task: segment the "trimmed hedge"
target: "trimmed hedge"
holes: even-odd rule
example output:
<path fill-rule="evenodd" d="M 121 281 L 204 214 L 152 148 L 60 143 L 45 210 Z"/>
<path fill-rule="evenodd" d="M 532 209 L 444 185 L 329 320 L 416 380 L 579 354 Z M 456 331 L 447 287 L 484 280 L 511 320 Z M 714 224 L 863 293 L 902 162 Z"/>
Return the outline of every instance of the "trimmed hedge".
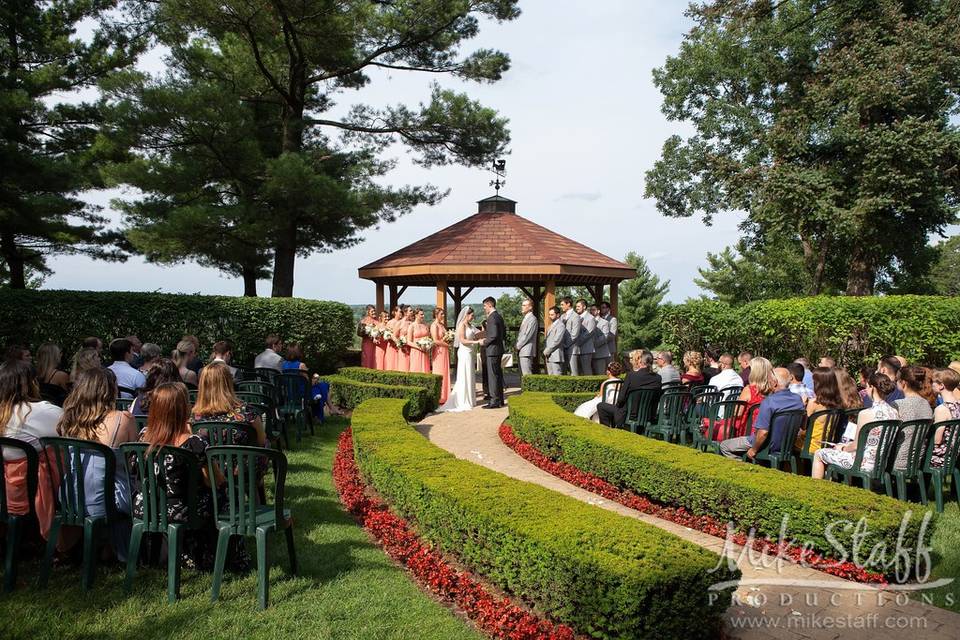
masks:
<path fill-rule="evenodd" d="M 709 603 L 707 588 L 717 582 L 739 579 L 739 571 L 728 570 L 717 555 L 651 525 L 598 508 L 531 483 L 521 482 L 472 463 L 458 459 L 428 442 L 403 420 L 401 400 L 376 399 L 367 401 L 353 413 L 352 423 L 357 462 L 362 474 L 396 511 L 412 521 L 423 536 L 508 593 L 558 621 L 571 625 L 578 633 L 595 638 L 710 638 L 718 636 L 727 593 Z"/>
<path fill-rule="evenodd" d="M 361 367 L 345 367 L 338 370 L 338 375 L 362 382 L 395 386 L 408 386 L 426 388 L 432 401 L 429 410 L 435 410 L 439 405 L 443 380 L 442 376 L 431 374 L 388 371 L 383 371 Z"/>
<path fill-rule="evenodd" d="M 786 537 L 802 543 L 809 542 L 817 552 L 837 558 L 837 551 L 826 537 L 827 525 L 844 521 L 856 523 L 862 516 L 866 519 L 868 533 L 860 543 L 861 559 L 878 543 L 885 544 L 891 560 L 905 512 L 912 510 L 905 529 L 904 545 L 916 545 L 924 510 L 897 500 L 858 488 L 804 477 L 699 452 L 690 448 L 632 434 L 620 429 L 599 428 L 591 422 L 570 414 L 555 403 L 549 394 L 525 394 L 510 398 L 509 421 L 516 435 L 550 456 L 664 505 L 686 508 L 696 515 L 709 515 L 723 522 L 733 522 L 741 532 L 755 527 L 758 534 L 778 539 L 784 515 L 789 517 Z M 847 528 L 834 524 L 833 536 L 849 552 L 853 547 L 853 526 Z"/>
<path fill-rule="evenodd" d="M 802 355 L 814 362 L 821 356 L 832 356 L 843 366 L 858 367 L 864 364 L 872 366 L 884 355 L 897 354 L 914 361 L 942 367 L 960 355 L 960 299 L 953 297 L 920 296 L 846 297 L 819 297 L 761 301 L 735 306 L 715 301 L 696 301 L 661 307 L 660 317 L 665 343 L 677 345 L 680 350 L 701 350 L 708 344 L 720 350 L 735 353 L 745 349 L 779 362 L 790 362 Z"/>
<path fill-rule="evenodd" d="M 540 374 L 522 376 L 522 392 L 571 393 L 595 393 L 600 389 L 600 385 L 607 379 L 607 375 L 593 376 L 556 376 Z"/>
<path fill-rule="evenodd" d="M 48 340 L 60 345 L 66 359 L 70 358 L 87 336 L 97 336 L 105 341 L 133 334 L 145 342 L 156 343 L 169 355 L 183 335 L 192 334 L 199 338 L 202 350 L 208 350 L 216 340 L 228 339 L 233 343 L 235 360 L 240 363 L 252 363 L 254 357 L 263 350 L 265 335 L 276 333 L 288 342 L 297 341 L 303 346 L 306 362 L 311 369 L 320 372 L 333 371 L 351 342 L 355 329 L 350 308 L 346 304 L 291 298 L 255 298 L 154 293 L 0 289 L 0 337 L 5 343 L 18 342 L 37 347 Z"/>
<path fill-rule="evenodd" d="M 341 375 L 332 375 L 324 378 L 330 385 L 330 391 L 329 402 L 343 409 L 354 410 L 367 400 L 378 398 L 403 399 L 407 401 L 403 406 L 404 418 L 411 421 L 419 420 L 430 411 L 433 401 L 429 391 L 423 387 L 413 386 L 391 385 L 363 382 Z"/>
<path fill-rule="evenodd" d="M 581 404 L 596 397 L 596 393 L 555 393 L 550 395 L 552 399 L 563 409 L 571 413 Z"/>

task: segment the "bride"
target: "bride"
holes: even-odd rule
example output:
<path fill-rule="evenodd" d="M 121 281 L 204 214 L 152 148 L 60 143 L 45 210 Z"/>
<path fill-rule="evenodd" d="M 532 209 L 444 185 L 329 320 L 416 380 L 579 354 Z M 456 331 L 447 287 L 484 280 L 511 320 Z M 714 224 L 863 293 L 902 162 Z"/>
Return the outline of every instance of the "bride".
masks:
<path fill-rule="evenodd" d="M 475 405 L 475 355 L 473 346 L 481 342 L 478 338 L 483 334 L 471 325 L 474 318 L 473 308 L 468 307 L 463 309 L 458 317 L 455 332 L 454 345 L 457 349 L 457 369 L 456 380 L 447 401 L 438 411 L 445 412 L 455 412 L 472 410 Z"/>

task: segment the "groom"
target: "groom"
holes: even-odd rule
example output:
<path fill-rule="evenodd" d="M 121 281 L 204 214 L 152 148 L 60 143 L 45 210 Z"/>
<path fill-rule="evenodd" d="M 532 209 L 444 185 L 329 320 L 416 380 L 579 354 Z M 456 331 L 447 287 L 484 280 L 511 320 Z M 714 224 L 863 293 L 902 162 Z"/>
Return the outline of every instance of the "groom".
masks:
<path fill-rule="evenodd" d="M 505 406 L 504 393 L 504 384 L 502 366 L 502 357 L 504 353 L 505 324 L 501 316 L 496 310 L 496 302 L 494 298 L 488 297 L 483 300 L 483 306 L 487 317 L 486 324 L 486 333 L 482 343 L 485 350 L 486 369 L 491 398 L 489 403 L 483 407 L 491 409 L 498 408 Z"/>

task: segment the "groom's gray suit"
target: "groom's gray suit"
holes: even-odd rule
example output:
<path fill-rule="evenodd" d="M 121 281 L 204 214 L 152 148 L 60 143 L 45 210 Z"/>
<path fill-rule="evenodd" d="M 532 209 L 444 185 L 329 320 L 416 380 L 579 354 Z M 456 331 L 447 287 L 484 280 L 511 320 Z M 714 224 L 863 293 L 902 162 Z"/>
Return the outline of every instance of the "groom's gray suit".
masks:
<path fill-rule="evenodd" d="M 516 348 L 518 352 L 520 369 L 522 375 L 529 375 L 533 373 L 533 366 L 536 355 L 538 323 L 536 318 L 532 311 L 525 314 L 520 327 L 516 344 Z"/>
<path fill-rule="evenodd" d="M 547 373 L 550 375 L 561 375 L 563 370 L 564 362 L 564 344 L 568 335 L 564 324 L 558 317 L 557 321 L 552 323 L 546 335 L 545 342 L 545 348 L 543 352 L 546 362 Z"/>
<path fill-rule="evenodd" d="M 608 320 L 601 315 L 595 316 L 596 322 L 596 330 L 594 334 L 594 340 L 595 352 L 593 358 L 593 372 L 596 376 L 605 374 L 607 365 L 609 364 L 611 357 L 608 345 L 610 326 Z"/>
<path fill-rule="evenodd" d="M 579 359 L 580 350 L 579 341 L 581 330 L 581 319 L 572 307 L 563 314 L 563 322 L 567 332 L 567 336 L 565 344 L 565 357 L 567 358 L 570 374 L 576 376 L 581 374 Z"/>
<path fill-rule="evenodd" d="M 595 319 L 587 310 L 578 318 L 582 324 L 579 336 L 577 340 L 579 347 L 579 353 L 578 357 L 579 365 L 579 375 L 590 375 L 593 371 L 593 356 L 595 352 L 594 339 L 595 339 L 596 323 Z"/>

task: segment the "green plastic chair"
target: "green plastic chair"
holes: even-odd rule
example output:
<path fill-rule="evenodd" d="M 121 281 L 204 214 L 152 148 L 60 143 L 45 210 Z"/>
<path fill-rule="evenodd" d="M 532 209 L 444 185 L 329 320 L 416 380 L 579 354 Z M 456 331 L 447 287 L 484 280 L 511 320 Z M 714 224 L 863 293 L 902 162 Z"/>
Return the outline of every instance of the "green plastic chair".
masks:
<path fill-rule="evenodd" d="M 690 392 L 682 388 L 671 388 L 663 391 L 658 403 L 656 422 L 647 427 L 646 434 L 651 437 L 658 436 L 665 441 L 670 442 L 679 440 L 686 416 L 686 411 L 693 398 Z"/>
<path fill-rule="evenodd" d="M 283 374 L 279 371 L 271 368 L 256 368 L 254 371 L 255 380 L 259 382 L 268 384 L 270 386 L 263 389 L 269 389 L 269 391 L 259 391 L 262 393 L 269 393 L 277 407 L 282 403 L 280 376 Z"/>
<path fill-rule="evenodd" d="M 706 384 L 702 384 L 700 385 L 695 385 L 690 388 L 690 391 L 693 396 L 703 393 L 708 393 L 717 392 L 718 390 L 717 386 Z"/>
<path fill-rule="evenodd" d="M 600 391 L 601 401 L 614 404 L 623 386 L 623 379 L 609 379 L 604 381 L 601 385 Z"/>
<path fill-rule="evenodd" d="M 661 393 L 660 389 L 635 389 L 629 392 L 626 401 L 626 411 L 625 426 L 633 433 L 642 433 L 644 429 L 648 426 L 652 414 Z"/>
<path fill-rule="evenodd" d="M 921 501 L 925 506 L 928 502 L 927 485 L 926 476 L 930 476 L 937 512 L 942 514 L 944 507 L 944 479 L 951 479 L 953 488 L 958 504 L 960 504 L 960 469 L 956 468 L 960 456 L 960 419 L 939 422 L 931 425 L 930 438 L 930 445 L 927 449 L 923 463 L 917 475 L 920 491 Z M 944 437 L 946 448 L 943 465 L 938 467 L 931 466 L 931 462 L 935 433 L 940 426 L 945 428 Z"/>
<path fill-rule="evenodd" d="M 309 422 L 310 434 L 314 434 L 313 422 L 308 419 L 309 395 L 310 386 L 307 377 L 298 372 L 285 372 L 279 378 L 283 399 L 282 403 L 278 408 L 283 422 L 291 422 L 295 425 L 298 444 L 302 439 L 302 435 Z"/>
<path fill-rule="evenodd" d="M 190 404 L 192 405 L 196 403 L 198 395 L 198 389 L 188 389 L 188 396 Z"/>
<path fill-rule="evenodd" d="M 233 365 L 236 371 L 235 370 L 234 378 L 237 383 L 250 380 L 255 380 L 255 373 L 252 368 L 244 366 Z"/>
<path fill-rule="evenodd" d="M 681 381 L 677 380 L 666 382 L 661 385 L 661 390 L 665 391 L 671 389 L 677 388 L 682 385 Z"/>
<path fill-rule="evenodd" d="M 907 482 L 918 479 L 918 474 L 925 459 L 928 447 L 932 446 L 931 430 L 932 420 L 925 419 L 902 422 L 890 459 L 887 473 L 895 482 L 897 499 L 907 501 Z M 908 448 L 907 463 L 905 469 L 894 469 L 896 454 L 904 443 Z"/>
<path fill-rule="evenodd" d="M 825 470 L 825 477 L 832 480 L 838 476 L 843 479 L 846 484 L 850 485 L 853 478 L 859 479 L 864 489 L 871 489 L 874 482 L 882 482 L 887 495 L 892 497 L 893 493 L 890 476 L 886 471 L 890 460 L 890 456 L 894 454 L 897 436 L 901 424 L 899 420 L 883 420 L 866 423 L 859 431 L 856 454 L 851 468 L 847 469 L 833 464 L 828 465 Z M 874 467 L 869 471 L 862 469 L 862 461 L 869 433 L 875 429 L 879 429 L 879 443 L 877 448 Z"/>
<path fill-rule="evenodd" d="M 693 446 L 703 452 L 713 452 L 719 454 L 720 441 L 713 438 L 727 424 L 735 424 L 744 416 L 748 403 L 740 400 L 724 400 L 709 405 L 706 417 L 707 421 L 706 431 L 701 430 L 698 426 L 692 433 L 693 437 Z"/>
<path fill-rule="evenodd" d="M 264 396 L 269 398 L 271 402 L 275 404 L 277 393 L 275 385 L 266 381 L 257 379 L 253 380 L 238 382 L 236 385 L 238 392 L 262 394 Z"/>
<path fill-rule="evenodd" d="M 262 404 L 275 408 L 275 404 L 272 395 L 268 395 L 260 392 L 240 390 L 235 392 L 236 397 L 244 402 Z"/>
<path fill-rule="evenodd" d="M 117 411 L 129 411 L 134 399 L 126 398 L 117 398 L 115 401 L 115 407 Z"/>
<path fill-rule="evenodd" d="M 148 420 L 148 416 L 144 415 L 142 416 L 134 416 L 134 421 L 135 419 L 136 426 L 138 433 L 146 428 Z"/>
<path fill-rule="evenodd" d="M 36 520 L 35 502 L 38 486 L 39 456 L 33 446 L 21 440 L 0 436 L 0 521 L 6 525 L 6 550 L 4 562 L 4 571 L 3 592 L 12 592 L 16 587 L 20 546 L 24 528 L 27 524 Z M 26 459 L 27 468 L 26 479 L 26 494 L 28 502 L 28 512 L 24 514 L 11 514 L 8 509 L 7 487 L 3 459 L 4 449 L 14 449 Z"/>
<path fill-rule="evenodd" d="M 210 478 L 216 477 L 215 468 L 234 469 L 234 473 L 226 473 L 226 503 L 222 503 L 217 491 L 212 492 L 218 535 L 211 600 L 218 601 L 230 538 L 237 535 L 256 538 L 258 573 L 258 604 L 260 609 L 266 609 L 269 603 L 269 564 L 268 543 L 270 534 L 280 529 L 285 531 L 286 541 L 291 573 L 296 576 L 298 570 L 293 535 L 293 521 L 289 510 L 284 508 L 284 499 L 287 459 L 283 452 L 255 447 L 215 446 L 207 449 L 208 472 Z M 257 482 L 256 461 L 258 457 L 266 457 L 271 461 L 274 475 L 274 505 L 257 503 Z"/>
<path fill-rule="evenodd" d="M 744 386 L 731 386 L 720 390 L 724 397 L 724 401 L 731 400 L 738 400 L 741 393 L 742 393 Z"/>
<path fill-rule="evenodd" d="M 219 446 L 241 444 L 252 446 L 256 444 L 256 431 L 253 426 L 245 422 L 231 421 L 198 421 L 191 424 L 192 432 L 196 435 L 202 428 L 207 431 L 207 439 L 211 446 Z"/>
<path fill-rule="evenodd" d="M 90 590 L 94 582 L 98 551 L 96 543 L 118 517 L 114 500 L 116 475 L 116 456 L 110 447 L 97 442 L 61 437 L 45 437 L 40 439 L 48 467 L 52 489 L 56 499 L 56 507 L 39 576 L 39 585 L 46 588 L 51 570 L 56 543 L 62 526 L 74 526 L 83 527 L 83 560 L 81 584 L 84 591 Z M 105 459 L 104 474 L 105 515 L 101 517 L 85 516 L 84 469 L 94 455 Z M 54 484 L 59 476 L 59 488 Z"/>
<path fill-rule="evenodd" d="M 813 459 L 818 446 L 810 453 L 815 422 L 821 418 L 824 419 L 823 441 L 835 443 L 839 443 L 848 421 L 846 410 L 838 408 L 816 411 L 807 418 L 803 442 L 799 456 L 801 461 L 807 461 L 812 468 Z"/>
<path fill-rule="evenodd" d="M 134 515 L 127 561 L 125 587 L 128 594 L 131 590 L 136 573 L 142 536 L 147 532 L 167 536 L 168 602 L 175 602 L 180 597 L 181 565 L 180 560 L 185 532 L 202 528 L 205 524 L 198 511 L 199 494 L 201 479 L 201 461 L 195 454 L 178 447 L 159 447 L 148 453 L 149 444 L 145 443 L 126 443 L 120 447 L 127 461 L 130 477 L 139 480 L 139 492 L 142 498 L 142 517 Z M 172 457 L 188 470 L 187 483 L 187 522 L 170 522 L 167 517 L 167 484 L 165 458 Z"/>
<path fill-rule="evenodd" d="M 807 417 L 803 409 L 777 410 L 771 417 L 771 428 L 778 420 L 787 422 L 786 426 L 780 425 L 778 430 L 777 453 L 771 453 L 772 439 L 768 437 L 765 441 L 765 445 L 756 455 L 752 462 L 756 464 L 766 464 L 775 469 L 781 469 L 784 462 L 789 462 L 791 470 L 794 474 L 798 473 L 799 459 L 793 448 L 800 431 L 806 423 Z M 750 461 L 749 457 L 744 454 L 743 461 Z"/>
<path fill-rule="evenodd" d="M 685 445 L 694 443 L 695 439 L 695 434 L 699 434 L 703 418 L 709 414 L 710 408 L 715 403 L 721 402 L 723 398 L 723 393 L 716 391 L 707 391 L 694 394 L 688 406 L 684 422 L 684 428 L 680 434 L 680 442 Z"/>
<path fill-rule="evenodd" d="M 276 411 L 268 405 L 263 403 L 249 402 L 245 401 L 247 405 L 255 414 L 259 416 L 264 426 L 265 431 L 269 440 L 276 444 L 277 448 L 282 450 L 282 442 L 287 441 L 287 437 L 285 422 L 277 418 Z M 287 442 L 287 448 L 289 448 L 289 443 Z"/>

